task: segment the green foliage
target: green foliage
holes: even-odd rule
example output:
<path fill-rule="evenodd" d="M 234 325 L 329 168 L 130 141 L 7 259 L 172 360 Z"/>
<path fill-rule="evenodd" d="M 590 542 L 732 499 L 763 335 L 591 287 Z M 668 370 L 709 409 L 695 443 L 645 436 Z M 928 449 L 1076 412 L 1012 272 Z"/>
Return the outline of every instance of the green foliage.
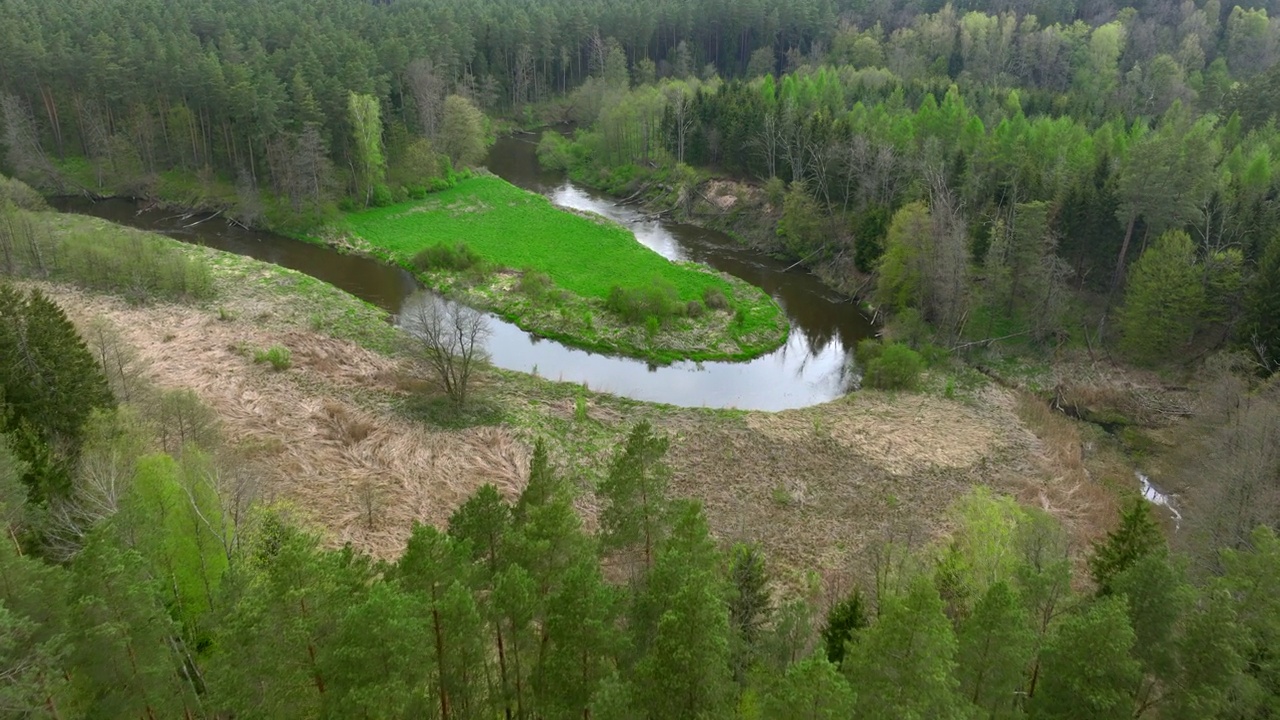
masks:
<path fill-rule="evenodd" d="M 833 606 L 828 612 L 825 626 L 822 631 L 822 638 L 827 660 L 838 667 L 843 664 L 847 650 L 856 632 L 869 626 L 867 609 L 861 591 L 855 590 Z"/>
<path fill-rule="evenodd" d="M 881 205 L 874 205 L 858 215 L 854 227 L 854 263 L 860 271 L 868 273 L 874 272 L 884 253 L 884 245 L 891 219 L 889 209 Z"/>
<path fill-rule="evenodd" d="M 1033 638 L 1027 613 L 1016 593 L 1003 581 L 996 581 L 979 599 L 972 613 L 960 626 L 957 662 L 961 695 L 983 710 L 983 717 L 998 718 L 1019 717 L 1014 700 L 1022 690 L 1026 669 L 1033 654 Z"/>
<path fill-rule="evenodd" d="M 36 289 L 25 295 L 0 283 L 0 400 L 0 432 L 9 432 L 13 448 L 27 467 L 26 480 L 37 503 L 50 500 L 67 491 L 66 468 L 74 464 L 85 424 L 94 409 L 113 407 L 115 402 L 104 375 L 83 341 L 60 307 Z"/>
<path fill-rule="evenodd" d="M 254 363 L 269 363 L 273 369 L 277 371 L 281 371 L 289 369 L 292 365 L 291 356 L 291 351 L 286 347 L 279 345 L 275 345 L 267 349 L 256 351 L 254 355 Z"/>
<path fill-rule="evenodd" d="M 647 285 L 637 287 L 625 288 L 613 286 L 605 303 L 605 307 L 626 322 L 632 324 L 645 323 L 652 320 L 658 323 L 663 323 L 672 318 L 684 314 L 686 309 L 680 302 L 678 293 L 673 285 L 656 279 Z"/>
<path fill-rule="evenodd" d="M 545 273 L 530 269 L 526 269 L 522 273 L 516 287 L 518 291 L 535 299 L 544 297 L 553 285 L 550 276 Z"/>
<path fill-rule="evenodd" d="M 459 168 L 475 165 L 484 159 L 488 131 L 486 118 L 470 100 L 460 95 L 450 95 L 445 99 L 443 120 L 439 136 L 440 149 L 449 159 L 454 167 Z"/>
<path fill-rule="evenodd" d="M 665 493 L 672 473 L 664 461 L 669 442 L 666 437 L 656 434 L 648 421 L 641 421 L 631 430 L 624 445 L 611 461 L 607 475 L 596 488 L 603 505 L 600 517 L 602 547 L 607 550 L 638 550 L 641 554 L 642 569 L 645 573 L 653 562 L 654 554 L 666 530 L 668 500 Z"/>
<path fill-rule="evenodd" d="M 961 706 L 955 674 L 956 638 L 950 622 L 944 614 L 941 598 L 928 578 L 918 578 L 911 585 L 905 597 L 888 596 L 881 599 L 877 622 L 855 634 L 841 668 L 857 695 L 855 717 L 872 719 L 909 717 L 961 718 Z"/>
<path fill-rule="evenodd" d="M 1133 709 L 1134 695 L 1141 677 L 1140 665 L 1131 655 L 1135 640 L 1134 632 L 1128 621 L 1124 597 L 1108 597 L 1096 601 L 1086 609 L 1069 617 L 1058 626 L 1041 655 L 1041 679 L 1031 704 L 1032 717 L 1081 720 L 1128 717 Z"/>
<path fill-rule="evenodd" d="M 702 301 L 708 309 L 715 310 L 727 310 L 730 306 L 728 301 L 722 289 L 717 287 L 707 287 L 703 289 L 702 297 Z"/>
<path fill-rule="evenodd" d="M 822 211 L 817 202 L 812 198 L 803 182 L 793 182 L 786 195 L 777 229 L 778 235 L 784 239 L 785 248 L 797 258 L 807 258 L 824 249 L 826 245 Z"/>
<path fill-rule="evenodd" d="M 759 651 L 763 633 L 771 618 L 774 610 L 769 588 L 769 575 L 762 550 L 755 545 L 735 544 L 730 552 L 728 572 L 728 578 L 731 589 L 728 605 L 732 655 L 735 678 L 742 682 L 746 679 L 746 671 Z"/>
<path fill-rule="evenodd" d="M 175 620 L 191 633 L 200 626 L 203 618 L 214 609 L 222 576 L 228 567 L 227 546 L 233 538 L 218 536 L 224 529 L 219 500 L 197 457 L 187 457 L 182 467 L 169 455 L 150 455 L 138 461 L 130 492 L 113 524 L 143 558 L 163 589 L 166 605 Z"/>
<path fill-rule="evenodd" d="M 439 243 L 423 249 L 412 257 L 411 263 L 419 272 L 441 271 L 463 271 L 483 266 L 483 259 L 465 243 L 457 243 L 452 245 L 444 243 Z"/>
<path fill-rule="evenodd" d="M 622 227 L 558 210 L 545 198 L 519 189 L 495 177 L 477 177 L 459 183 L 456 187 L 431 196 L 412 213 L 401 207 L 382 208 L 349 215 L 346 220 L 355 233 L 400 262 L 407 262 L 422 250 L 442 243 L 453 245 L 462 236 L 475 254 L 497 267 L 521 268 L 547 274 L 557 288 L 584 297 L 606 301 L 613 287 L 644 288 L 657 281 L 674 287 L 680 302 L 701 298 L 711 288 L 727 296 L 732 292 L 730 284 L 715 275 L 672 263 L 641 245 Z M 763 293 L 751 313 L 752 325 L 769 323 L 778 311 Z"/>
<path fill-rule="evenodd" d="M 384 195 L 377 200 L 389 199 L 382 182 L 387 171 L 382 139 L 382 127 L 379 102 L 375 96 L 348 92 L 348 109 L 356 166 L 356 179 L 359 192 L 366 207 L 375 203 L 375 193 L 381 190 Z"/>
<path fill-rule="evenodd" d="M 674 508 L 670 534 L 661 541 L 645 591 L 638 601 L 637 620 L 633 629 L 633 646 L 643 653 L 635 668 L 636 697 L 652 718 L 723 716 L 729 707 L 731 680 L 729 670 L 729 619 L 724 610 L 725 584 L 719 573 L 719 560 L 699 504 L 683 501 Z"/>
<path fill-rule="evenodd" d="M 1124 304 L 1119 311 L 1119 322 L 1123 332 L 1122 349 L 1134 361 L 1150 365 L 1168 359 L 1189 341 L 1205 309 L 1203 284 L 1195 260 L 1195 251 L 1190 238 L 1185 232 L 1171 231 L 1159 237 L 1134 265 L 1130 276 Z"/>
<path fill-rule="evenodd" d="M 790 666 L 783 677 L 776 680 L 769 686 L 763 705 L 765 717 L 778 720 L 843 720 L 855 716 L 855 694 L 848 682 L 839 673 L 836 665 L 819 655 L 814 655 Z"/>
<path fill-rule="evenodd" d="M 1111 594 L 1113 590 L 1111 584 L 1113 579 L 1146 555 L 1165 550 L 1166 544 L 1162 533 L 1157 525 L 1145 500 L 1137 497 L 1121 515 L 1119 527 L 1108 534 L 1104 540 L 1095 544 L 1088 562 L 1093 579 L 1101 595 Z"/>
<path fill-rule="evenodd" d="M 894 390 L 900 389 L 913 390 L 918 387 L 920 374 L 925 370 L 925 362 L 921 355 L 904 344 L 892 342 L 884 345 L 880 341 L 868 339 L 859 342 L 857 353 L 858 358 L 864 369 L 863 381 L 866 386 L 879 389 Z"/>
<path fill-rule="evenodd" d="M 876 301 L 891 311 L 896 311 L 912 306 L 923 291 L 924 277 L 919 267 L 920 251 L 917 238 L 932 232 L 929 211 L 924 203 L 916 202 L 900 208 L 894 215 L 885 239 L 885 251 L 877 266 L 879 274 L 875 292 Z"/>
<path fill-rule="evenodd" d="M 78 227 L 65 227 L 48 220 L 46 216 L 7 211 L 0 205 L 0 272 L 20 276 L 49 277 L 96 290 L 117 294 L 132 302 L 208 300 L 216 294 L 210 268 L 206 262 L 176 248 L 169 242 L 146 233 L 131 230 L 91 231 Z M 17 230 L 18 240 L 11 248 L 6 248 L 5 230 Z"/>

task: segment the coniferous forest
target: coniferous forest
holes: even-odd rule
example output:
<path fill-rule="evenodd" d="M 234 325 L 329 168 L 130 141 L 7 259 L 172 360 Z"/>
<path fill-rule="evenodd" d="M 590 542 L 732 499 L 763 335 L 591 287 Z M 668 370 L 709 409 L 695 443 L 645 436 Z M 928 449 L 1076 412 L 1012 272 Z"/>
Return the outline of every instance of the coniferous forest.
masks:
<path fill-rule="evenodd" d="M 571 2 L 567 0 L 5 0 L 0 9 L 0 171 L 0 292 L 0 716 L 19 718 L 783 718 L 1280 718 L 1280 343 L 1280 7 L 1270 3 L 1061 1 L 693 0 Z M 1118 499 L 1088 519 L 1063 511 L 1047 489 L 1016 499 L 980 485 L 949 494 L 944 515 L 924 535 L 887 535 L 850 551 L 856 565 L 836 584 L 809 567 L 785 567 L 757 541 L 722 538 L 702 503 L 672 491 L 674 430 L 630 418 L 603 454 L 549 449 L 545 423 L 523 435 L 532 449 L 517 493 L 483 482 L 438 525 L 416 524 L 396 553 L 369 553 L 320 529 L 298 508 L 259 493 L 254 458 L 276 452 L 254 439 L 230 437 L 196 390 L 155 386 L 118 327 L 66 311 L 46 290 L 54 282 L 144 305 L 216 303 L 216 263 L 100 230 L 63 242 L 41 196 L 134 197 L 304 237 L 359 209 L 425 199 L 475 173 L 496 133 L 533 135 L 543 166 L 665 216 L 726 231 L 750 249 L 802 266 L 873 309 L 881 333 L 857 347 L 865 387 L 956 395 L 919 377 L 974 377 L 1039 397 L 1045 414 L 1101 426 L 1134 463 L 1166 458 L 1190 488 L 1177 525 L 1117 483 L 1099 485 Z M 1050 371 L 1023 381 L 1012 367 L 1065 367 L 1072 351 L 1113 386 L 1087 394 Z M 1074 434 L 1061 454 L 1028 440 L 1073 478 L 1100 441 Z M 388 502 L 359 486 L 350 515 L 371 527 Z M 288 371 L 289 350 L 271 348 L 252 362 Z M 803 505 L 790 491 L 773 490 L 778 506 Z M 143 260 L 116 272 L 112 252 Z M 588 416 L 584 393 L 566 414 Z"/>

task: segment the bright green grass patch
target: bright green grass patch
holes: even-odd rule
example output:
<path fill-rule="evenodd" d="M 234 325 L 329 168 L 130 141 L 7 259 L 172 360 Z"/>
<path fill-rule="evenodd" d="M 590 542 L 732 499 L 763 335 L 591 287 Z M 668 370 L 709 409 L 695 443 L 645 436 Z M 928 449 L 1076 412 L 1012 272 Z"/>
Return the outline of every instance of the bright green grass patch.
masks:
<path fill-rule="evenodd" d="M 588 218 L 556 208 L 547 198 L 522 190 L 496 177 L 475 177 L 415 204 L 393 206 L 349 214 L 346 220 L 353 231 L 368 242 L 391 253 L 398 260 L 406 260 L 431 244 L 462 242 L 491 263 L 501 267 L 533 269 L 547 273 L 558 287 L 583 296 L 605 300 L 613 286 L 644 286 L 659 278 L 674 285 L 683 300 L 701 299 L 705 287 L 728 287 L 724 279 L 672 263 L 637 242 L 626 229 L 607 221 Z"/>
<path fill-rule="evenodd" d="M 428 285 L 479 303 L 531 331 L 575 345 L 666 362 L 679 359 L 746 359 L 774 349 L 785 340 L 788 327 L 779 307 L 764 292 L 741 281 L 727 279 L 698 264 L 671 262 L 637 242 L 628 230 L 605 219 L 557 209 L 547 198 L 515 187 L 498 177 L 474 177 L 418 202 L 347 214 L 345 224 L 357 247 L 412 270 L 412 259 L 427 248 L 465 246 L 489 267 L 545 275 L 556 289 L 574 296 L 573 300 L 530 301 L 499 280 L 489 289 L 459 289 L 457 279 L 444 272 L 426 272 L 420 276 Z M 608 299 L 617 287 L 626 290 L 651 288 L 656 284 L 673 290 L 679 306 L 686 307 L 709 296 L 729 298 L 727 314 L 696 322 L 686 319 L 664 324 L 661 332 L 642 327 L 636 333 L 617 327 L 602 329 Z"/>

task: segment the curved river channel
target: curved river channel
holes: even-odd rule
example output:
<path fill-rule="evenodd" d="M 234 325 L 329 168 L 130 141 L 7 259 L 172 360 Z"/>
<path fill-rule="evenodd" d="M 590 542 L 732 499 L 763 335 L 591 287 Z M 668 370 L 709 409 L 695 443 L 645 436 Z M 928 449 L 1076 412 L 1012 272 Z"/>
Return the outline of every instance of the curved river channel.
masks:
<path fill-rule="evenodd" d="M 761 287 L 778 301 L 791 321 L 790 341 L 774 352 L 748 362 L 684 362 L 656 368 L 638 360 L 595 354 L 535 337 L 513 325 L 492 317 L 487 351 L 494 366 L 587 385 L 592 389 L 637 399 L 678 405 L 779 411 L 829 401 L 847 392 L 854 377 L 852 353 L 857 341 L 872 334 L 872 326 L 854 305 L 804 271 L 785 271 L 785 264 L 742 248 L 725 234 L 686 225 L 648 219 L 643 213 L 573 185 L 562 174 L 545 171 L 537 163 L 534 144 L 525 138 L 501 138 L 490 151 L 488 169 L 518 186 L 547 195 L 558 205 L 599 213 L 628 227 L 640 242 L 668 258 L 701 262 Z M 181 218 L 168 211 L 140 210 L 132 200 L 111 200 L 94 203 L 80 198 L 56 198 L 54 204 L 61 210 L 89 214 L 298 270 L 332 284 L 398 316 L 407 303 L 426 301 L 415 279 L 401 269 L 272 234 L 232 226 L 217 218 Z"/>

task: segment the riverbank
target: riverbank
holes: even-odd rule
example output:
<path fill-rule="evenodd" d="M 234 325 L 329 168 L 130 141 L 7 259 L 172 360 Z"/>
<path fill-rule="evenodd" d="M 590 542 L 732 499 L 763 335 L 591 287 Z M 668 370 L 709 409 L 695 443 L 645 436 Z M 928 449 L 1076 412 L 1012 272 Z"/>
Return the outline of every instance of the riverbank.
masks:
<path fill-rule="evenodd" d="M 785 343 L 790 326 L 777 303 L 759 288 L 696 263 L 672 263 L 636 242 L 627 230 L 604 218 L 558 209 L 548 200 L 490 175 L 471 178 L 423 200 L 348 214 L 319 235 L 329 245 L 379 258 L 412 271 L 428 287 L 495 314 L 534 334 L 588 350 L 640 358 L 658 365 L 683 360 L 747 360 L 770 352 Z M 433 259 L 419 255 L 428 249 L 440 252 Z"/>
<path fill-rule="evenodd" d="M 867 391 L 815 407 L 778 413 L 680 408 L 635 401 L 529 375 L 484 367 L 476 377 L 476 409 L 461 419 L 442 414 L 441 391 L 405 350 L 405 338 L 378 308 L 295 271 L 78 216 L 40 214 L 51 232 L 147 237 L 208 266 L 215 294 L 202 302 L 129 304 L 115 296 L 47 282 L 37 283 L 69 311 L 81 328 L 98 316 L 109 320 L 137 352 L 139 370 L 161 388 L 191 388 L 209 405 L 261 479 L 260 494 L 314 527 L 335 547 L 349 542 L 384 558 L 398 555 L 414 521 L 442 525 L 460 502 L 481 484 L 492 483 L 510 497 L 523 486 L 531 443 L 545 439 L 554 461 L 573 472 L 583 492 L 576 506 L 590 525 L 599 511 L 589 490 L 605 471 L 617 445 L 636 421 L 648 420 L 671 440 L 672 493 L 703 502 L 716 538 L 760 543 L 787 585 L 802 587 L 808 569 L 830 578 L 848 577 L 851 559 L 869 543 L 946 526 L 946 507 L 972 487 L 983 484 L 1033 502 L 1041 495 L 1054 497 L 1055 511 L 1086 519 L 1106 516 L 1082 504 L 1090 493 L 1056 494 L 1058 469 L 1020 416 L 1015 398 L 997 385 L 978 385 L 947 399 L 940 394 L 898 395 Z M 282 371 L 254 361 L 255 351 L 278 345 L 290 351 L 292 364 Z M 1092 536 L 1093 525 L 1073 525 L 1082 541 Z"/>

